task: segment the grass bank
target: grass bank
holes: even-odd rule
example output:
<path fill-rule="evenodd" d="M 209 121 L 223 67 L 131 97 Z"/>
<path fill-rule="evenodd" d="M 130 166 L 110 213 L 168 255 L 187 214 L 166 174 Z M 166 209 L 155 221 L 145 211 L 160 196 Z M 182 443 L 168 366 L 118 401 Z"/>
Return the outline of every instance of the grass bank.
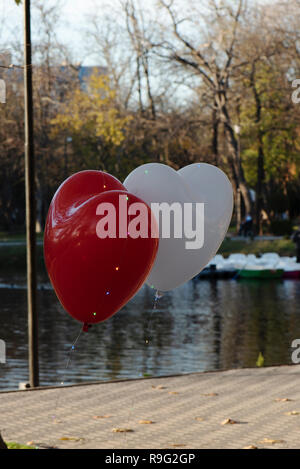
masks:
<path fill-rule="evenodd" d="M 0 246 L 0 269 L 3 273 L 3 271 L 11 270 L 15 269 L 19 271 L 26 271 L 26 245 L 14 245 L 10 246 L 4 245 L 6 246 Z M 39 273 L 45 271 L 44 259 L 43 254 L 43 246 L 39 245 L 37 247 L 37 265 Z"/>
<path fill-rule="evenodd" d="M 258 256 L 264 253 L 269 252 L 275 252 L 282 256 L 295 256 L 296 252 L 295 245 L 290 239 L 262 240 L 230 240 L 228 237 L 223 243 L 220 248 L 219 253 L 224 255 L 226 257 L 232 253 L 254 254 Z"/>
<path fill-rule="evenodd" d="M 14 442 L 8 442 L 7 445 L 8 449 L 25 449 L 25 450 L 32 449 L 30 450 L 36 449 L 35 447 L 26 445 L 22 445 Z"/>

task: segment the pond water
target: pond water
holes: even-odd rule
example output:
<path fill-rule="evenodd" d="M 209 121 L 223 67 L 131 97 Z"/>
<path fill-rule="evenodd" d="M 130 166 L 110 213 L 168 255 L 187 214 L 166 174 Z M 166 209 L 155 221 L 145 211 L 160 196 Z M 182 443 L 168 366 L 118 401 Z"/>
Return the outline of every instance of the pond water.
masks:
<path fill-rule="evenodd" d="M 40 376 L 42 385 L 58 385 L 62 380 L 67 384 L 150 375 L 154 376 L 255 366 L 259 353 L 263 354 L 266 366 L 291 363 L 291 342 L 300 336 L 300 282 L 291 280 L 281 281 L 229 280 L 207 281 L 193 281 L 167 294 L 158 301 L 157 309 L 153 311 L 154 291 L 145 286 L 130 303 L 109 320 L 92 328 L 88 334 L 81 334 L 67 371 L 66 366 L 71 345 L 79 333 L 80 325 L 63 311 L 51 288 L 38 291 L 40 358 Z M 0 338 L 6 342 L 7 352 L 6 364 L 0 364 L 0 391 L 18 388 L 18 383 L 28 381 L 27 353 L 26 288 L 5 288 L 2 283 L 0 290 Z M 14 276 L 11 282 L 20 286 L 25 285 L 25 278 Z"/>

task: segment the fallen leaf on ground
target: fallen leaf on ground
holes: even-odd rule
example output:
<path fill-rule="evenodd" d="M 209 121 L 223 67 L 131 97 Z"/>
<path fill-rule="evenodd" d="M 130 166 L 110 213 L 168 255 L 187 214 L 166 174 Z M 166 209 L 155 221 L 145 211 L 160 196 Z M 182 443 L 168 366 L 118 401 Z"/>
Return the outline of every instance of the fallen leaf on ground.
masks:
<path fill-rule="evenodd" d="M 140 419 L 139 424 L 154 424 L 154 422 L 150 420 L 141 420 Z"/>
<path fill-rule="evenodd" d="M 117 433 L 126 433 L 133 432 L 134 430 L 127 428 L 113 428 L 112 432 Z"/>
<path fill-rule="evenodd" d="M 202 394 L 202 396 L 207 397 L 214 397 L 219 395 L 216 393 L 208 393 L 206 394 Z"/>
<path fill-rule="evenodd" d="M 300 412 L 298 411 L 292 411 L 290 412 L 286 412 L 285 415 L 291 416 L 300 415 Z"/>
<path fill-rule="evenodd" d="M 200 422 L 204 421 L 204 419 L 200 417 L 195 417 L 195 420 Z"/>
<path fill-rule="evenodd" d="M 32 441 L 30 441 L 25 444 L 28 446 L 33 446 L 36 444 Z"/>
<path fill-rule="evenodd" d="M 278 398 L 274 400 L 276 401 L 274 402 L 291 402 L 292 400 L 293 399 L 285 398 Z"/>
<path fill-rule="evenodd" d="M 76 441 L 74 442 L 84 441 L 84 438 L 74 437 L 61 437 L 60 440 L 63 441 Z"/>
<path fill-rule="evenodd" d="M 178 395 L 179 393 L 175 391 L 171 391 L 169 392 L 168 393 L 168 394 L 173 395 Z"/>
<path fill-rule="evenodd" d="M 161 385 L 157 386 L 152 385 L 152 386 L 153 389 L 162 390 L 167 388 Z"/>
<path fill-rule="evenodd" d="M 53 424 L 58 424 L 62 423 L 62 421 L 58 419 L 54 419 L 53 422 Z"/>
<path fill-rule="evenodd" d="M 226 425 L 231 424 L 231 425 L 240 423 L 232 419 L 228 418 L 221 422 L 221 425 Z"/>
<path fill-rule="evenodd" d="M 254 445 L 250 445 L 245 447 L 242 449 L 249 450 L 257 449 L 259 448 Z"/>
<path fill-rule="evenodd" d="M 272 444 L 270 445 L 284 443 L 286 442 L 283 440 L 278 440 L 265 438 L 262 440 L 258 442 L 261 444 Z"/>
<path fill-rule="evenodd" d="M 101 416 L 93 416 L 93 419 L 106 419 L 111 417 L 111 415 L 105 415 Z"/>
<path fill-rule="evenodd" d="M 187 445 L 185 444 L 172 444 L 171 447 L 175 447 L 173 448 L 180 447 L 184 447 Z"/>

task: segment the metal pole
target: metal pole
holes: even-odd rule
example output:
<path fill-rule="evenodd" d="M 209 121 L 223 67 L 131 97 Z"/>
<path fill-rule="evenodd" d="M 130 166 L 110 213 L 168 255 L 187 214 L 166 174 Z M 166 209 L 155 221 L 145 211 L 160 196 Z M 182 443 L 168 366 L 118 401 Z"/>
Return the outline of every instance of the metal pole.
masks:
<path fill-rule="evenodd" d="M 26 202 L 26 230 L 27 252 L 27 287 L 28 323 L 29 366 L 30 387 L 39 387 L 38 343 L 38 321 L 36 305 L 36 213 L 35 190 L 35 172 L 34 155 L 33 132 L 33 107 L 32 84 L 31 40 L 30 13 L 30 0 L 24 0 L 24 99 L 25 121 L 25 180 Z"/>
<path fill-rule="evenodd" d="M 238 197 L 237 206 L 237 217 L 238 231 L 240 230 L 241 222 L 242 222 L 241 203 L 241 192 L 240 187 L 238 187 L 237 192 L 237 199 Z M 240 131 L 238 134 L 238 149 L 239 163 L 240 161 L 241 152 L 240 135 Z"/>
<path fill-rule="evenodd" d="M 242 217 L 241 210 L 241 192 L 240 187 L 237 187 L 236 199 L 236 210 L 237 226 L 237 230 L 238 234 L 241 226 Z M 241 141 L 240 137 L 241 129 L 240 125 L 235 125 L 234 128 L 235 132 L 237 135 L 238 157 L 240 163 L 241 151 Z"/>
<path fill-rule="evenodd" d="M 241 195 L 240 188 L 237 188 L 236 201 L 236 206 L 237 224 L 237 232 L 238 234 L 241 226 Z"/>

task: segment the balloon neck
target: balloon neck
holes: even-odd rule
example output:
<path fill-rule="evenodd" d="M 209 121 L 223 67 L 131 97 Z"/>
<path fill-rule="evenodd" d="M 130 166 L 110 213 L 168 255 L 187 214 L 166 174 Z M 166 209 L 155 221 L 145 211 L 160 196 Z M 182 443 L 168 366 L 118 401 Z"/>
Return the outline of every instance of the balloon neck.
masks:
<path fill-rule="evenodd" d="M 92 326 L 90 324 L 86 323 L 84 323 L 83 326 L 82 331 L 87 333 Z"/>

